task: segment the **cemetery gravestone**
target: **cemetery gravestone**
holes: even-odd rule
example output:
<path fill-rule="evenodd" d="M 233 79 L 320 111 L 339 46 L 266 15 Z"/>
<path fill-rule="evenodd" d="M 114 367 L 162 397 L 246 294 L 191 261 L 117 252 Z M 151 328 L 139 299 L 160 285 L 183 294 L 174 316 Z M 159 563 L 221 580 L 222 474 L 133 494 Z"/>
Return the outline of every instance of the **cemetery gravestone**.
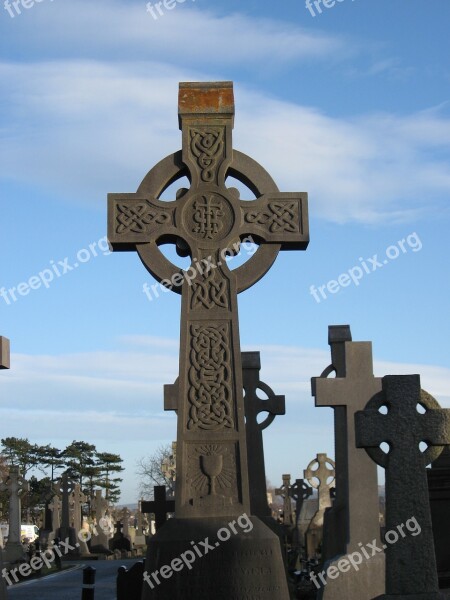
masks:
<path fill-rule="evenodd" d="M 329 326 L 328 341 L 331 348 L 331 365 L 318 377 L 311 378 L 312 392 L 317 407 L 333 407 L 336 457 L 336 493 L 332 508 L 326 510 L 324 520 L 322 559 L 325 563 L 325 570 L 339 562 L 340 557 L 360 550 L 358 544 L 375 541 L 381 547 L 380 535 L 377 467 L 364 450 L 356 447 L 354 415 L 358 410 L 362 410 L 373 396 L 381 391 L 381 379 L 373 376 L 372 344 L 368 342 L 352 342 L 350 326 Z M 384 593 L 385 566 L 384 555 L 380 554 L 364 561 L 359 568 L 335 579 L 327 578 L 327 584 L 319 593 L 319 599 L 346 600 L 351 597 L 360 600 L 371 600 L 375 596 Z M 336 378 L 327 378 L 334 370 Z"/>
<path fill-rule="evenodd" d="M 296 479 L 295 483 L 291 485 L 289 492 L 290 497 L 295 501 L 295 524 L 297 525 L 299 520 L 301 511 L 304 501 L 312 495 L 313 491 L 311 487 L 302 479 Z"/>
<path fill-rule="evenodd" d="M 70 546 L 75 547 L 75 550 L 68 551 L 68 554 L 79 554 L 79 544 L 76 531 L 70 524 L 70 496 L 74 490 L 74 482 L 70 480 L 66 472 L 54 485 L 56 491 L 61 498 L 61 524 L 57 532 L 57 537 L 62 541 L 68 541 Z"/>
<path fill-rule="evenodd" d="M 368 403 L 365 409 L 356 413 L 355 418 L 357 447 L 365 449 L 374 461 L 386 470 L 386 533 L 385 537 L 386 561 L 386 594 L 378 597 L 379 600 L 436 600 L 443 597 L 439 592 L 425 467 L 441 453 L 444 445 L 450 445 L 450 410 L 441 410 L 436 400 L 421 390 L 419 375 L 385 376 L 382 380 L 382 393 L 375 395 Z M 379 446 L 384 443 L 389 444 L 389 450 L 386 454 Z M 426 442 L 428 447 L 423 453 L 420 447 L 420 442 Z M 386 415 L 379 412 L 383 406 L 387 409 Z M 426 413 L 420 414 L 418 407 Z M 401 533 L 398 526 L 404 526 Z"/>
<path fill-rule="evenodd" d="M 450 546 L 449 542 L 450 538 L 450 448 L 446 447 L 442 453 L 432 464 L 432 468 L 427 470 L 428 486 L 430 499 L 430 503 L 436 559 L 439 578 L 439 584 L 440 588 L 450 588 Z"/>
<path fill-rule="evenodd" d="M 172 499 L 166 499 L 166 486 L 154 486 L 154 501 L 142 501 L 141 504 L 142 513 L 147 514 L 154 514 L 155 518 L 155 529 L 157 531 L 163 526 L 167 519 L 167 514 L 175 512 L 175 501 Z"/>
<path fill-rule="evenodd" d="M 96 523 L 96 534 L 92 536 L 91 545 L 91 551 L 97 550 L 101 551 L 103 549 L 108 551 L 110 536 L 106 527 L 106 513 L 108 509 L 108 501 L 102 497 L 102 490 L 96 489 L 94 498 L 91 501 L 91 508 L 95 515 Z"/>
<path fill-rule="evenodd" d="M 137 548 L 144 547 L 146 544 L 146 540 L 144 530 L 144 524 L 142 510 L 142 500 L 140 500 L 138 504 L 138 510 L 136 516 L 136 532 L 135 539 L 134 543 Z"/>
<path fill-rule="evenodd" d="M 281 487 L 275 489 L 275 495 L 283 497 L 283 521 L 284 525 L 288 526 L 292 526 L 293 524 L 292 506 L 291 502 L 290 491 L 291 484 L 290 483 L 291 478 L 290 474 L 283 474 L 282 477 L 283 483 Z"/>
<path fill-rule="evenodd" d="M 262 432 L 272 423 L 276 415 L 285 415 L 285 396 L 275 395 L 271 388 L 260 380 L 260 373 L 261 365 L 259 352 L 242 352 L 243 383 L 244 391 L 245 420 L 248 462 L 249 466 L 249 481 L 251 514 L 262 518 L 271 516 L 271 510 L 268 504 Z M 259 413 L 268 412 L 267 416 L 263 421 L 258 422 Z M 257 393 L 265 395 L 267 399 L 262 399 Z"/>
<path fill-rule="evenodd" d="M 308 559 L 315 558 L 319 552 L 323 534 L 323 522 L 325 510 L 333 505 L 331 503 L 330 491 L 333 486 L 334 488 L 335 464 L 333 460 L 329 458 L 323 453 L 319 453 L 310 463 L 304 473 L 304 477 L 312 487 L 318 490 L 318 509 L 311 521 L 306 534 L 306 547 Z M 332 468 L 328 468 L 327 464 L 331 464 Z M 330 482 L 327 480 L 333 478 Z"/>
<path fill-rule="evenodd" d="M 24 549 L 21 542 L 21 500 L 24 494 L 28 492 L 29 488 L 29 484 L 25 480 L 20 473 L 20 468 L 12 465 L 9 469 L 9 474 L 0 486 L 0 491 L 8 492 L 9 500 L 9 527 L 8 540 L 5 546 L 4 556 L 7 562 L 14 562 L 20 560 L 24 557 Z"/>
<path fill-rule="evenodd" d="M 242 369 L 238 329 L 237 294 L 257 282 L 270 269 L 280 249 L 306 249 L 309 240 L 306 193 L 281 194 L 267 173 L 252 159 L 232 149 L 232 132 L 234 117 L 233 87 L 231 82 L 215 83 L 181 83 L 179 97 L 179 120 L 183 138 L 182 151 L 166 158 L 150 171 L 135 194 L 109 194 L 108 239 L 113 250 L 136 250 L 145 266 L 162 284 L 182 294 L 181 343 L 178 395 L 176 518 L 168 521 L 150 542 L 146 569 L 154 571 L 161 563 L 177 556 L 181 541 L 196 540 L 208 531 L 212 536 L 232 518 L 249 513 L 250 505 L 242 387 Z M 177 573 L 154 591 L 148 585 L 142 597 L 180 599 L 180 580 L 185 584 L 183 598 L 217 595 L 217 588 L 226 599 L 248 597 L 255 587 L 266 590 L 260 598 L 273 598 L 275 590 L 280 600 L 288 597 L 278 540 L 255 516 L 251 533 L 238 535 L 220 550 L 221 559 L 206 556 L 189 572 Z M 229 271 L 225 255 L 236 253 L 244 236 L 251 236 L 261 246 L 248 262 L 234 271 Z M 158 251 L 158 242 L 174 243 L 180 255 L 191 256 L 191 268 L 183 273 Z M 190 189 L 180 189 L 174 202 L 159 201 L 161 193 L 185 174 L 190 181 Z M 249 187 L 258 199 L 252 202 L 240 201 L 238 189 L 226 187 L 226 175 L 231 175 Z M 275 553 L 271 561 L 264 560 L 263 551 Z M 252 569 L 257 561 L 261 576 L 256 578 Z M 259 546 L 253 555 L 246 548 Z"/>
<path fill-rule="evenodd" d="M 10 369 L 10 344 L 8 339 L 0 335 L 0 369 Z M 0 600 L 7 600 L 7 595 L 6 584 L 3 576 L 0 580 Z M 3 572 L 3 542 L 2 535 L 0 529 L 0 541 L 2 542 L 2 546 L 0 548 L 0 572 Z"/>
<path fill-rule="evenodd" d="M 74 488 L 70 496 L 70 501 L 73 511 L 73 524 L 77 537 L 77 543 L 79 543 L 79 547 L 82 554 L 90 554 L 89 549 L 86 542 L 83 538 L 82 528 L 83 526 L 82 509 L 82 505 L 87 502 L 87 497 L 82 491 L 79 483 L 75 483 Z"/>

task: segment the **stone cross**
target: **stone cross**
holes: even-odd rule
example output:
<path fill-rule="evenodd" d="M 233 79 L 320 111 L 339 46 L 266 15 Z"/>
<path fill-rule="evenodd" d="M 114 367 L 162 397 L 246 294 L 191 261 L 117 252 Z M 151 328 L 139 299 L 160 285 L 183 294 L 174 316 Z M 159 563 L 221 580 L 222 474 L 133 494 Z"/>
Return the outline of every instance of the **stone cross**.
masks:
<path fill-rule="evenodd" d="M 29 485 L 21 475 L 19 466 L 11 466 L 9 469 L 9 474 L 0 485 L 0 491 L 7 492 L 9 497 L 9 529 L 8 540 L 5 547 L 5 557 L 8 562 L 13 562 L 22 558 L 24 551 L 21 541 L 21 499 L 29 490 Z"/>
<path fill-rule="evenodd" d="M 334 411 L 334 424 L 336 460 L 336 493 L 332 508 L 325 510 L 322 555 L 324 561 L 361 550 L 358 545 L 362 540 L 375 540 L 380 547 L 379 502 L 377 468 L 365 451 L 356 447 L 354 414 L 365 407 L 370 398 L 381 391 L 381 379 L 373 376 L 372 344 L 368 342 L 353 342 L 349 325 L 328 327 L 328 340 L 331 350 L 331 364 L 323 372 L 321 376 L 312 378 L 312 393 L 315 398 L 315 405 L 319 407 L 332 407 Z M 324 596 L 330 593 L 333 598 L 349 596 L 364 600 L 371 600 L 374 595 L 384 593 L 384 558 L 381 554 L 347 578 L 345 589 L 340 596 L 336 590 L 344 583 L 333 579 L 328 580 Z M 334 371 L 336 378 L 327 378 Z"/>
<path fill-rule="evenodd" d="M 49 505 L 49 508 L 52 512 L 52 531 L 56 533 L 59 528 L 61 524 L 60 515 L 62 505 L 61 500 L 58 495 L 54 495 L 52 501 Z"/>
<path fill-rule="evenodd" d="M 262 431 L 272 423 L 276 415 L 285 415 L 285 396 L 275 395 L 271 388 L 260 380 L 260 373 L 261 365 L 259 352 L 242 352 L 243 383 L 244 391 L 245 420 L 248 463 L 250 467 L 249 472 L 250 500 L 251 514 L 261 517 L 271 516 L 271 511 L 268 505 Z M 258 415 L 263 412 L 268 412 L 267 417 L 262 421 L 258 423 Z M 262 392 L 268 398 L 263 400 L 258 395 L 258 391 Z"/>
<path fill-rule="evenodd" d="M 120 511 L 120 517 L 122 521 L 123 525 L 123 533 L 126 538 L 130 539 L 129 525 L 129 521 L 131 514 L 130 510 L 126 507 Z"/>
<path fill-rule="evenodd" d="M 450 409 L 441 410 L 437 401 L 425 392 L 421 392 L 420 375 L 384 376 L 382 382 L 382 393 L 375 395 L 368 403 L 365 409 L 356 413 L 355 418 L 357 447 L 366 449 L 371 458 L 386 471 L 386 573 L 386 595 L 377 597 L 395 600 L 420 598 L 424 600 L 434 600 L 440 598 L 439 593 L 426 474 L 425 467 L 439 456 L 445 445 L 450 445 Z M 386 454 L 379 446 L 384 443 L 389 444 L 389 450 Z M 423 452 L 419 446 L 422 441 L 429 447 Z M 383 407 L 388 411 L 385 415 L 379 411 Z M 402 533 L 397 529 L 403 525 Z"/>
<path fill-rule="evenodd" d="M 157 532 L 167 520 L 167 513 L 171 513 L 175 511 L 175 500 L 166 500 L 166 486 L 154 486 L 154 501 L 141 501 L 141 511 L 145 514 L 155 514 L 155 528 Z"/>
<path fill-rule="evenodd" d="M 95 497 L 91 501 L 91 507 L 94 512 L 96 517 L 97 523 L 99 523 L 100 519 L 104 517 L 108 508 L 108 500 L 102 497 L 102 492 L 99 488 L 95 492 Z"/>
<path fill-rule="evenodd" d="M 79 483 L 75 483 L 74 488 L 70 496 L 70 500 L 73 507 L 73 526 L 77 532 L 81 531 L 82 523 L 82 505 L 87 502 L 87 497 L 82 493 L 81 487 Z"/>
<path fill-rule="evenodd" d="M 250 503 L 242 385 L 242 369 L 238 327 L 237 294 L 253 285 L 269 270 L 281 249 L 304 250 L 308 244 L 307 194 L 301 193 L 280 193 L 270 176 L 256 162 L 232 148 L 232 132 L 234 117 L 233 87 L 231 82 L 214 83 L 181 83 L 179 94 L 179 118 L 183 141 L 182 151 L 166 158 L 150 171 L 135 194 L 109 194 L 108 237 L 113 250 L 137 250 L 144 265 L 163 285 L 182 294 L 180 361 L 179 365 L 176 511 L 177 517 L 231 516 L 250 511 Z M 228 269 L 226 257 L 239 252 L 241 241 L 250 237 L 259 244 L 259 249 L 247 263 L 234 271 Z M 160 243 L 176 243 L 178 254 L 191 257 L 191 265 L 185 273 L 165 258 L 157 248 Z M 190 189 L 179 189 L 175 202 L 160 201 L 159 197 L 166 188 L 185 174 L 190 181 Z M 225 181 L 228 174 L 246 184 L 258 198 L 253 201 L 241 201 L 237 188 L 228 188 Z"/>
<path fill-rule="evenodd" d="M 283 523 L 288 526 L 293 525 L 292 507 L 291 502 L 290 495 L 290 491 L 291 483 L 290 485 L 291 475 L 289 474 L 283 474 L 282 477 L 283 483 L 281 487 L 275 489 L 274 494 L 283 497 Z"/>
<path fill-rule="evenodd" d="M 296 479 L 295 483 L 290 486 L 289 493 L 290 497 L 294 500 L 296 504 L 295 513 L 296 516 L 295 521 L 296 526 L 299 520 L 301 511 L 304 501 L 312 495 L 313 491 L 311 487 L 302 479 Z"/>
<path fill-rule="evenodd" d="M 450 588 L 450 547 L 449 543 L 450 537 L 450 448 L 448 445 L 440 456 L 432 463 L 431 469 L 427 469 L 427 475 L 433 531 L 435 551 L 440 588 Z"/>
<path fill-rule="evenodd" d="M 335 462 L 323 453 L 319 453 L 309 464 L 306 470 L 304 470 L 304 477 L 312 487 L 318 490 L 318 509 L 311 521 L 306 534 L 307 546 L 307 553 L 309 558 L 314 556 L 317 552 L 317 549 L 322 540 L 324 515 L 327 508 L 332 506 L 331 502 L 330 489 L 334 487 L 335 467 Z M 327 464 L 331 464 L 332 468 L 328 468 Z M 332 476 L 333 480 L 329 482 L 328 481 Z"/>
<path fill-rule="evenodd" d="M 4 337 L 0 336 L 0 369 L 10 369 L 10 346 L 9 339 Z M 2 576 L 0 583 L 0 600 L 6 600 L 7 594 L 5 579 Z M 0 569 L 3 573 L 3 562 L 2 551 L 0 547 Z M 1 539 L 1 532 L 0 537 Z"/>
<path fill-rule="evenodd" d="M 69 479 L 68 475 L 64 473 L 61 478 L 54 485 L 56 490 L 62 501 L 61 508 L 61 523 L 59 537 L 63 540 L 69 536 L 70 522 L 70 495 L 74 490 L 74 482 Z"/>

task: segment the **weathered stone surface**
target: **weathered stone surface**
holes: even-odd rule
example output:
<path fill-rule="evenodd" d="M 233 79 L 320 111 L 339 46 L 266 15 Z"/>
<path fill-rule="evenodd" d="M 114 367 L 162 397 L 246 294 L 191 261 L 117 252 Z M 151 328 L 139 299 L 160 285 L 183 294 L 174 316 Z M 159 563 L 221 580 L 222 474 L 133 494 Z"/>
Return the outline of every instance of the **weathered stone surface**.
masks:
<path fill-rule="evenodd" d="M 365 544 L 374 541 L 381 547 L 380 536 L 378 487 L 376 466 L 364 450 L 356 447 L 354 413 L 363 409 L 371 398 L 381 391 L 381 379 L 373 376 L 372 346 L 370 342 L 352 342 L 350 326 L 329 326 L 328 340 L 331 348 L 331 363 L 319 377 L 311 378 L 312 390 L 316 406 L 334 408 L 336 491 L 333 506 L 325 511 L 322 559 L 326 569 L 337 564 L 342 556 L 360 551 L 359 543 Z M 319 593 L 319 599 L 346 600 L 351 597 L 360 600 L 369 600 L 385 591 L 384 581 L 385 577 L 384 554 L 373 557 L 357 571 L 353 570 L 335 579 L 328 579 L 327 584 Z M 336 378 L 328 378 L 334 371 Z"/>
<path fill-rule="evenodd" d="M 450 445 L 450 409 L 442 410 L 435 399 L 421 390 L 419 375 L 385 376 L 382 380 L 382 392 L 374 396 L 368 403 L 364 411 L 355 413 L 356 443 L 358 447 L 365 448 L 372 459 L 386 470 L 386 539 L 386 594 L 377 598 L 389 600 L 412 599 L 433 600 L 441 597 L 439 592 L 425 467 L 441 453 L 444 445 Z M 383 443 L 388 443 L 390 448 L 387 454 L 379 447 Z M 426 441 L 428 447 L 423 453 L 419 444 Z M 400 535 L 398 527 L 403 525 L 404 536 Z M 387 414 L 379 413 L 381 407 L 387 408 Z M 394 533 L 388 538 L 389 532 L 396 532 L 397 539 L 394 544 Z M 418 410 L 419 406 L 426 410 L 423 415 Z M 414 536 L 412 530 L 421 532 Z"/>
<path fill-rule="evenodd" d="M 242 358 L 243 378 L 247 450 L 249 470 L 250 506 L 251 514 L 260 517 L 271 517 L 271 510 L 267 501 L 267 491 L 262 432 L 272 423 L 277 415 L 285 415 L 285 397 L 281 395 L 276 395 L 270 387 L 260 380 L 261 361 L 259 352 L 242 352 Z M 258 423 L 258 415 L 263 412 L 268 412 L 267 417 L 262 421 Z M 258 395 L 258 391 L 267 397 L 267 399 L 261 399 Z"/>
<path fill-rule="evenodd" d="M 146 175 L 136 194 L 109 194 L 108 237 L 113 250 L 137 250 L 144 265 L 163 285 L 182 294 L 182 303 L 179 380 L 176 387 L 178 399 L 174 404 L 178 413 L 177 455 L 176 516 L 180 526 L 190 530 L 189 519 L 236 517 L 250 511 L 247 453 L 245 431 L 241 357 L 238 328 L 237 294 L 257 282 L 270 269 L 280 249 L 306 249 L 309 239 L 306 193 L 280 193 L 270 176 L 254 160 L 232 149 L 234 107 L 232 82 L 214 83 L 181 83 L 179 95 L 179 118 L 182 131 L 182 151 L 165 158 Z M 249 261 L 233 272 L 227 266 L 226 255 L 236 253 L 247 235 L 259 243 L 259 248 Z M 176 244 L 179 255 L 191 257 L 191 267 L 185 273 L 166 259 L 157 247 L 163 242 Z M 165 202 L 158 199 L 165 188 L 185 175 L 190 179 L 190 189 L 179 189 L 175 202 Z M 231 175 L 249 187 L 258 199 L 251 202 L 239 200 L 239 190 L 225 186 L 226 175 Z M 156 544 L 169 524 L 174 553 L 184 533 L 169 520 L 151 542 Z M 175 599 L 187 596 L 173 595 L 167 596 L 158 588 L 153 597 Z M 278 598 L 288 598 L 286 583 Z M 209 574 L 212 583 L 218 573 L 211 570 Z M 248 594 L 243 592 L 235 598 L 245 598 Z M 267 582 L 262 578 L 259 583 L 262 588 Z M 271 535 L 268 530 L 263 534 L 269 539 Z M 261 534 L 265 529 L 255 528 Z"/>
<path fill-rule="evenodd" d="M 0 369 L 10 369 L 10 342 L 8 338 L 0 336 Z"/>
<path fill-rule="evenodd" d="M 428 484 L 435 550 L 439 581 L 440 588 L 450 588 L 450 475 L 450 447 L 446 447 L 442 453 L 432 464 L 432 468 L 427 470 Z"/>
<path fill-rule="evenodd" d="M 318 509 L 311 522 L 306 533 L 306 545 L 307 557 L 310 559 L 317 556 L 319 547 L 321 545 L 323 534 L 323 523 L 325 510 L 332 506 L 330 492 L 331 488 L 335 486 L 335 462 L 324 453 L 320 453 L 312 460 L 304 471 L 304 477 L 312 487 L 318 490 Z M 332 481 L 328 481 L 331 477 Z M 326 465 L 331 465 L 331 468 Z"/>

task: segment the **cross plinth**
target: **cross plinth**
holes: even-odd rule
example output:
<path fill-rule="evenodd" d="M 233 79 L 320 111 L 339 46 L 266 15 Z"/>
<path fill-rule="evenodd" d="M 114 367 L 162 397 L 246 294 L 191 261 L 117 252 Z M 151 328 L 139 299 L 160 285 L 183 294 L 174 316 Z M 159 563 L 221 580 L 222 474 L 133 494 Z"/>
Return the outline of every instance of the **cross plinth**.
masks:
<path fill-rule="evenodd" d="M 154 487 L 154 501 L 141 501 L 141 510 L 143 514 L 155 514 L 155 530 L 158 531 L 167 520 L 167 514 L 175 511 L 175 501 L 166 499 L 166 487 L 163 485 Z"/>
<path fill-rule="evenodd" d="M 397 600 L 420 598 L 424 600 L 436 600 L 441 597 L 439 592 L 425 467 L 439 456 L 445 445 L 450 445 L 450 409 L 441 409 L 436 400 L 425 392 L 421 391 L 419 375 L 385 376 L 382 380 L 382 391 L 371 399 L 364 410 L 356 413 L 355 418 L 357 447 L 366 449 L 371 458 L 386 470 L 386 532 L 385 540 L 386 552 L 386 595 L 377 598 Z M 379 446 L 385 442 L 390 446 L 386 454 Z M 420 448 L 420 442 L 426 442 L 428 447 L 424 452 Z M 387 411 L 386 415 L 379 412 L 382 407 Z M 399 533 L 398 526 L 403 526 L 403 534 Z"/>
<path fill-rule="evenodd" d="M 178 413 L 175 510 L 177 519 L 235 517 L 250 512 L 250 502 L 237 301 L 237 294 L 249 288 L 267 273 L 281 250 L 305 250 L 309 242 L 307 193 L 281 193 L 268 173 L 253 159 L 233 149 L 232 134 L 235 107 L 232 82 L 212 83 L 180 83 L 178 106 L 179 123 L 182 134 L 182 151 L 167 157 L 149 171 L 135 194 L 108 194 L 108 238 L 113 251 L 137 251 L 145 267 L 161 284 L 182 295 L 179 376 L 175 406 Z M 227 257 L 238 253 L 243 240 L 252 240 L 260 247 L 245 264 L 233 271 L 228 267 Z M 183 271 L 164 257 L 157 246 L 168 243 L 176 245 L 178 253 L 191 259 L 190 269 Z M 180 188 L 173 201 L 161 201 L 161 193 L 185 175 L 190 182 L 190 189 Z M 257 199 L 251 201 L 241 200 L 237 189 L 226 185 L 227 176 L 232 176 L 249 188 Z M 174 598 L 177 578 L 172 578 L 167 586 L 167 597 Z M 210 569 L 210 583 L 217 590 L 219 573 Z M 287 597 L 286 583 L 283 574 L 279 596 Z M 169 520 L 164 527 L 175 535 L 175 524 Z M 224 579 L 224 593 L 237 583 Z M 146 592 L 151 597 L 163 597 L 164 591 Z M 209 594 L 204 582 L 200 593 Z M 273 573 L 269 591 L 274 587 Z M 269 544 L 275 544 L 274 535 Z"/>
<path fill-rule="evenodd" d="M 271 511 L 267 501 L 267 492 L 262 431 L 272 423 L 276 416 L 285 414 L 285 395 L 276 395 L 270 387 L 260 380 L 260 373 L 261 365 L 259 352 L 242 352 L 243 379 L 246 435 L 249 477 L 251 514 L 261 517 L 271 516 Z M 258 415 L 264 412 L 268 413 L 264 421 L 258 422 Z M 261 399 L 258 395 L 258 391 L 265 395 L 267 399 Z"/>

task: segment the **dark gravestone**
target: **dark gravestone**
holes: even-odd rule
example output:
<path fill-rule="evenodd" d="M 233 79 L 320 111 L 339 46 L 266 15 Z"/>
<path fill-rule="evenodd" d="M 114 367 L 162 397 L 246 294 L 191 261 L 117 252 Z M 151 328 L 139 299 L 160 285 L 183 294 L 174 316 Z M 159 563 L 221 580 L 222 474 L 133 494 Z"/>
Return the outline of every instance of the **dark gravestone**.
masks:
<path fill-rule="evenodd" d="M 354 413 L 365 408 L 368 401 L 381 390 L 381 379 L 373 376 L 372 346 L 371 342 L 352 342 L 350 326 L 329 326 L 328 339 L 331 349 L 331 365 L 325 369 L 321 376 L 312 378 L 312 390 L 316 406 L 334 408 L 336 491 L 333 506 L 325 511 L 323 537 L 322 558 L 327 568 L 338 563 L 340 557 L 361 550 L 357 544 L 375 540 L 380 547 L 380 535 L 377 467 L 364 450 L 356 447 Z M 384 593 L 385 564 L 384 555 L 380 554 L 363 562 L 358 571 L 353 570 L 344 577 L 328 578 L 326 587 L 321 590 L 319 598 L 338 600 L 353 598 L 360 600 L 370 600 L 375 596 Z M 327 378 L 334 371 L 336 378 Z"/>
<path fill-rule="evenodd" d="M 432 468 L 427 470 L 427 474 L 434 542 L 439 580 L 439 584 L 440 588 L 450 588 L 450 448 L 446 447 L 442 453 L 432 464 Z"/>
<path fill-rule="evenodd" d="M 116 600 L 140 600 L 142 593 L 144 566 L 144 560 L 136 562 L 128 571 L 125 566 L 121 566 L 118 570 L 117 581 L 117 587 Z"/>
<path fill-rule="evenodd" d="M 245 431 L 241 357 L 238 327 L 237 294 L 253 285 L 269 270 L 281 249 L 305 250 L 309 242 L 306 194 L 279 192 L 271 177 L 257 162 L 232 149 L 232 131 L 234 119 L 234 101 L 232 83 L 181 83 L 179 94 L 179 121 L 183 139 L 182 150 L 164 159 L 146 175 L 136 194 L 109 194 L 108 237 L 113 250 L 137 250 L 144 265 L 162 284 L 182 294 L 181 332 L 178 395 L 176 518 L 168 521 L 150 541 L 146 568 L 152 572 L 179 555 L 181 545 L 215 535 L 234 518 L 250 513 L 250 501 Z M 142 597 L 174 600 L 205 597 L 242 599 L 258 592 L 262 599 L 288 596 L 278 538 L 254 516 L 252 532 L 237 534 L 217 551 L 198 560 L 192 570 L 177 572 L 155 589 L 148 585 Z M 252 236 L 260 247 L 249 261 L 234 271 L 229 270 L 225 256 L 236 253 L 246 236 Z M 174 243 L 180 255 L 191 257 L 191 266 L 186 274 L 167 260 L 157 247 L 162 243 Z M 229 174 L 247 185 L 257 198 L 254 202 L 240 201 L 238 189 L 227 187 L 225 181 Z M 179 189 L 175 202 L 158 200 L 164 190 L 184 176 L 189 177 L 190 189 Z"/>
<path fill-rule="evenodd" d="M 126 538 L 122 530 L 123 529 L 123 525 L 119 520 L 115 525 L 116 530 L 114 534 L 112 539 L 109 540 L 109 548 L 113 553 L 116 549 L 122 552 L 131 552 L 131 546 L 130 539 Z"/>
<path fill-rule="evenodd" d="M 450 410 L 441 410 L 436 400 L 421 390 L 419 374 L 402 376 L 385 376 L 382 380 L 382 392 L 375 395 L 368 403 L 364 411 L 357 412 L 355 418 L 357 447 L 365 448 L 372 459 L 386 470 L 386 595 L 378 596 L 378 600 L 436 600 L 442 597 L 439 593 L 426 474 L 426 465 L 436 459 L 446 445 L 450 444 Z M 389 445 L 389 452 L 385 453 L 379 446 L 385 442 Z M 423 453 L 420 448 L 420 442 L 426 442 L 428 447 Z M 387 415 L 380 412 L 382 406 L 387 410 Z M 419 412 L 418 407 L 425 410 L 424 415 Z M 401 525 L 404 536 L 398 530 Z"/>
<path fill-rule="evenodd" d="M 154 501 L 141 501 L 141 512 L 144 514 L 154 514 L 155 518 L 155 528 L 157 532 L 167 520 L 167 514 L 175 512 L 175 501 L 172 499 L 166 500 L 166 486 L 154 486 Z"/>
<path fill-rule="evenodd" d="M 61 499 L 61 523 L 59 528 L 56 533 L 58 538 L 63 542 L 69 541 L 70 546 L 74 549 L 69 549 L 67 552 L 68 555 L 79 555 L 79 547 L 77 535 L 78 532 L 74 528 L 70 526 L 70 495 L 73 491 L 75 486 L 74 482 L 70 480 L 67 474 L 63 474 L 60 480 L 56 481 L 54 484 L 54 489 Z"/>
<path fill-rule="evenodd" d="M 251 514 L 260 517 L 271 517 L 271 510 L 268 504 L 262 432 L 272 423 L 276 415 L 285 415 L 285 397 L 281 395 L 275 395 L 272 389 L 260 380 L 260 373 L 261 365 L 259 352 L 242 352 L 242 359 L 245 414 L 245 419 L 249 473 L 250 502 Z M 258 415 L 267 411 L 267 417 L 262 421 L 258 423 Z M 267 399 L 262 399 L 259 395 L 264 395 Z"/>

